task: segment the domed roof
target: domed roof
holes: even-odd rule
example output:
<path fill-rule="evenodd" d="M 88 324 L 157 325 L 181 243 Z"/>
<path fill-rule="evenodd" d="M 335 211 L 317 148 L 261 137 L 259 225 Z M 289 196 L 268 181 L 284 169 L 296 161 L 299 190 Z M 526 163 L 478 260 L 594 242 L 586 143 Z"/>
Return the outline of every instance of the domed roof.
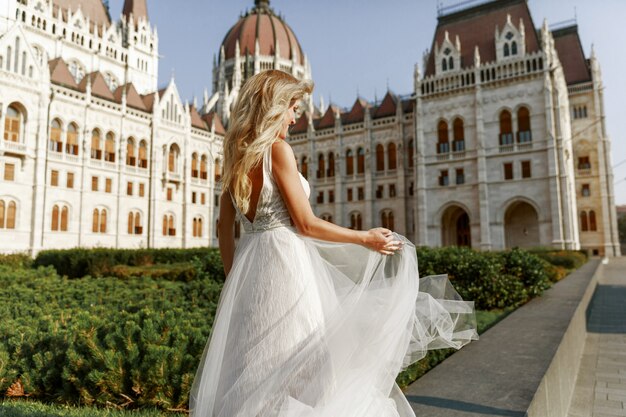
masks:
<path fill-rule="evenodd" d="M 227 33 L 222 43 L 226 60 L 234 58 L 237 39 L 239 43 L 241 57 L 247 54 L 254 55 L 256 39 L 258 39 L 260 51 L 259 55 L 274 56 L 277 44 L 281 58 L 290 60 L 294 57 L 297 64 L 304 65 L 304 55 L 301 47 L 291 28 L 269 7 L 269 0 L 255 0 L 255 7 L 244 15 L 238 21 Z M 291 57 L 293 52 L 295 56 Z"/>

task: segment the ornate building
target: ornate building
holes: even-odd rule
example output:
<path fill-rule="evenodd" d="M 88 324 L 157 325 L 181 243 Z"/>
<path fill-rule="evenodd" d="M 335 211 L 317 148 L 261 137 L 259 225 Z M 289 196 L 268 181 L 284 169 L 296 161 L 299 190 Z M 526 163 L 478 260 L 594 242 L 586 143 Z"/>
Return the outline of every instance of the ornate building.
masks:
<path fill-rule="evenodd" d="M 423 76 L 416 65 L 413 92 L 400 97 L 389 91 L 381 101 L 369 102 L 358 97 L 351 109 L 309 103 L 289 135 L 301 170 L 311 183 L 313 209 L 322 218 L 351 228 L 390 227 L 422 246 L 465 245 L 483 249 L 542 246 L 588 250 L 592 254 L 615 256 L 619 253 L 610 161 L 610 141 L 605 132 L 601 73 L 595 54 L 586 59 L 575 25 L 536 29 L 525 0 L 492 0 L 440 15 L 430 51 L 424 55 Z M 163 91 L 156 88 L 158 37 L 148 22 L 145 0 L 126 0 L 120 22 L 112 23 L 100 0 L 11 0 L 7 16 L 0 22 L 0 127 L 4 128 L 1 152 L 0 233 L 15 238 L 2 240 L 1 251 L 80 246 L 150 247 L 215 245 L 222 139 L 230 111 L 245 78 L 265 69 L 278 68 L 301 78 L 311 78 L 311 66 L 292 30 L 265 0 L 256 0 L 254 8 L 244 14 L 226 34 L 213 65 L 213 95 L 205 94 L 201 108 L 182 103 L 173 80 Z"/>
<path fill-rule="evenodd" d="M 202 246 L 214 244 L 214 219 L 215 183 L 220 177 L 220 153 L 224 130 L 219 118 L 209 112 L 200 115 L 194 107 L 182 102 L 173 79 L 165 89 L 157 90 L 158 40 L 156 30 L 149 25 L 145 0 L 126 0 L 120 22 L 112 22 L 101 0 L 11 0 L 0 11 L 0 126 L 3 130 L 0 148 L 0 252 L 83 246 L 129 247 Z"/>

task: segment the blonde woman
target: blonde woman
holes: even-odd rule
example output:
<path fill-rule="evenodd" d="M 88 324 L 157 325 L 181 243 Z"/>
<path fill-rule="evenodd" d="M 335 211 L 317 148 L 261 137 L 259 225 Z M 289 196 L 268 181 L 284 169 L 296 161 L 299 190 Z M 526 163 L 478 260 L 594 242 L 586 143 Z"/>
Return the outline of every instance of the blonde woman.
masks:
<path fill-rule="evenodd" d="M 224 171 L 218 230 L 220 251 L 227 277 L 220 299 L 210 339 L 202 357 L 190 395 L 190 414 L 195 417 L 292 417 L 299 416 L 356 417 L 415 416 L 409 404 L 394 381 L 400 371 L 423 356 L 428 348 L 460 347 L 476 337 L 473 305 L 460 299 L 444 276 L 419 281 L 415 247 L 404 237 L 384 228 L 361 231 L 344 228 L 315 217 L 309 202 L 310 187 L 298 170 L 293 152 L 286 139 L 290 125 L 294 124 L 299 102 L 312 91 L 312 82 L 298 80 L 283 71 L 271 70 L 257 74 L 246 81 L 239 94 L 224 143 Z M 235 246 L 233 226 L 237 218 L 246 232 Z M 429 287 L 431 294 L 419 291 L 420 285 Z"/>

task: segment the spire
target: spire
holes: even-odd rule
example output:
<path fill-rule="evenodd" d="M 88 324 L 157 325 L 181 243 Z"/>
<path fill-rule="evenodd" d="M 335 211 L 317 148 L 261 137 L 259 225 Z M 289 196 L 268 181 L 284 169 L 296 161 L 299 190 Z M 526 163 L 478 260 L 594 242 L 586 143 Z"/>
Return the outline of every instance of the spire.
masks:
<path fill-rule="evenodd" d="M 147 0 L 125 0 L 122 13 L 128 20 L 130 23 L 130 17 L 132 16 L 135 25 L 142 19 L 148 21 Z"/>

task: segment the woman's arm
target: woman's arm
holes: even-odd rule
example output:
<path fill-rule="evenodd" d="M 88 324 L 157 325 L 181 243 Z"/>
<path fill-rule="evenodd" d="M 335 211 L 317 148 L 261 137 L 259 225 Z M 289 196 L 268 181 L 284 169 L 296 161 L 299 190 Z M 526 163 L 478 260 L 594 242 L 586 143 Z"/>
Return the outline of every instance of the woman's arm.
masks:
<path fill-rule="evenodd" d="M 370 229 L 369 231 L 358 231 L 345 228 L 323 220 L 315 216 L 300 180 L 293 151 L 290 145 L 282 140 L 272 144 L 272 172 L 291 217 L 299 233 L 305 236 L 328 241 L 360 244 L 384 254 L 391 254 L 400 247 L 400 242 L 394 241 L 392 232 L 387 229 L 381 228 Z"/>
<path fill-rule="evenodd" d="M 222 193 L 220 200 L 220 210 L 217 228 L 218 228 L 218 234 L 219 248 L 224 268 L 225 275 L 227 277 L 232 267 L 235 247 L 234 230 L 234 226 L 236 211 L 230 197 L 229 190 Z"/>

